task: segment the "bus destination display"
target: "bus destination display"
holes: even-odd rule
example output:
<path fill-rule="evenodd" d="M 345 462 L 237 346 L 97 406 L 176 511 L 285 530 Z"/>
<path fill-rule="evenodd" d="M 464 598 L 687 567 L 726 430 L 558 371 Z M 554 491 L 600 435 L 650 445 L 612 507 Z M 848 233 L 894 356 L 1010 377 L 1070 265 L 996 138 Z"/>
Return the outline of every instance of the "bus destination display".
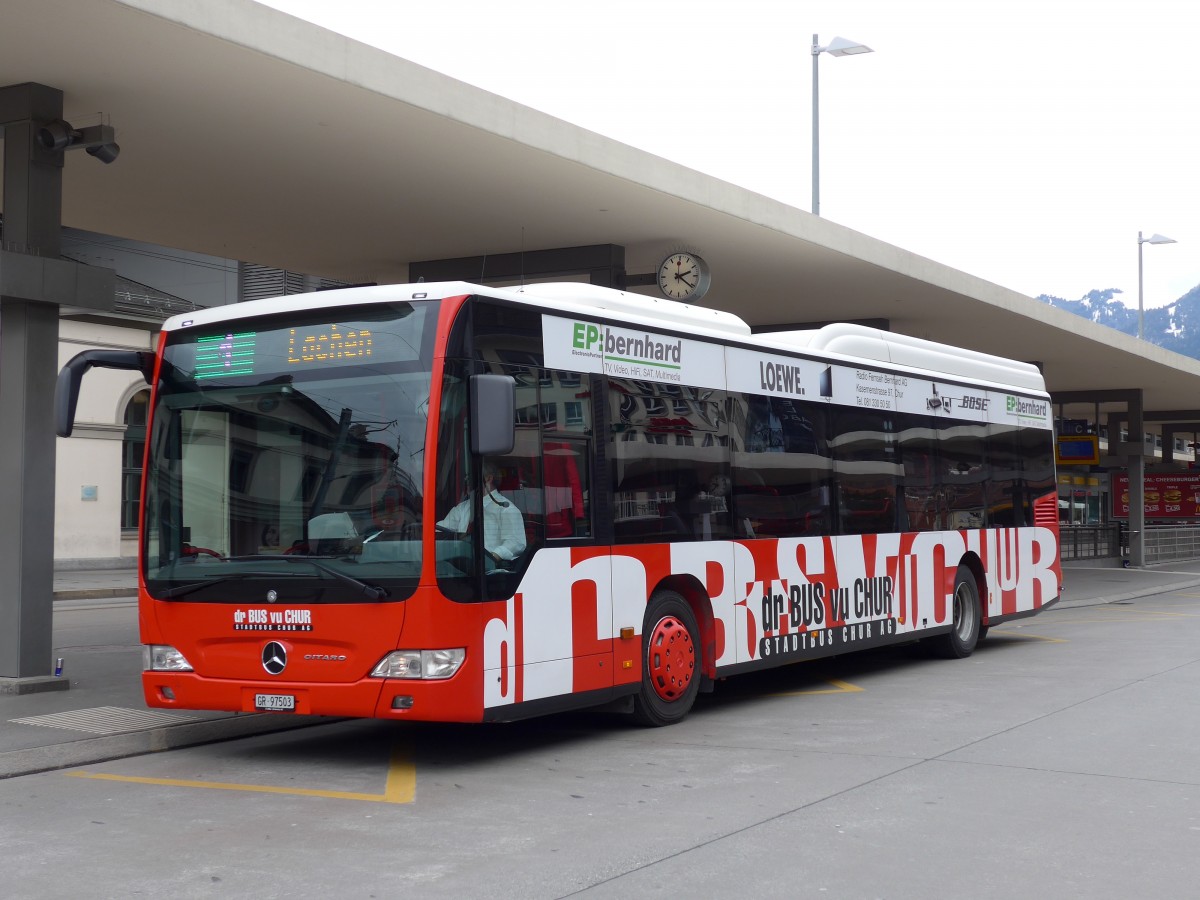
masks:
<path fill-rule="evenodd" d="M 374 335 L 369 329 L 333 324 L 322 324 L 263 332 L 232 332 L 196 338 L 195 347 L 195 380 L 253 375 L 262 371 L 274 373 L 326 366 L 368 362 L 373 353 Z"/>

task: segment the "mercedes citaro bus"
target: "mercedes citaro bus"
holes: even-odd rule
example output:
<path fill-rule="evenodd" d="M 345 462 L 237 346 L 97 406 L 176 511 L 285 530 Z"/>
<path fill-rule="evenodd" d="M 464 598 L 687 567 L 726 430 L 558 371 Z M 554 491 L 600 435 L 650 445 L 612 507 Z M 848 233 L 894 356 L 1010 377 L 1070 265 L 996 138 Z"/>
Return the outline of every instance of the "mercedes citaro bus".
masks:
<path fill-rule="evenodd" d="M 992 625 L 1039 612 L 1059 598 L 1061 577 L 1051 403 L 1035 366 L 858 326 L 758 335 L 731 314 L 576 283 L 499 289 L 454 282 L 357 288 L 249 302 L 169 318 L 153 352 L 85 351 L 63 368 L 56 404 L 58 434 L 69 436 L 82 375 L 92 366 L 139 370 L 153 388 L 141 500 L 139 588 L 145 700 L 152 707 L 455 721 L 503 721 L 572 708 L 612 704 L 655 726 L 676 722 L 719 677 L 918 639 L 945 657 L 966 657 Z M 510 533 L 504 553 L 492 546 L 500 512 Z"/>

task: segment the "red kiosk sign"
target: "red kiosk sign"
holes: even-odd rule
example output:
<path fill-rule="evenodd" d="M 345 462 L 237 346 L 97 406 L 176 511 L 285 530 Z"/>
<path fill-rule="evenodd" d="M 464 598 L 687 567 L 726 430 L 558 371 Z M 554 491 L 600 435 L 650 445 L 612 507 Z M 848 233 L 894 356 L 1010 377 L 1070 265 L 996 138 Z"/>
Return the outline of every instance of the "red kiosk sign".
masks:
<path fill-rule="evenodd" d="M 1178 519 L 1185 518 L 1200 518 L 1200 473 L 1157 473 L 1144 475 L 1144 515 L 1148 518 Z M 1114 473 L 1112 482 L 1113 514 L 1114 518 L 1127 518 L 1129 514 L 1130 493 L 1128 473 Z"/>

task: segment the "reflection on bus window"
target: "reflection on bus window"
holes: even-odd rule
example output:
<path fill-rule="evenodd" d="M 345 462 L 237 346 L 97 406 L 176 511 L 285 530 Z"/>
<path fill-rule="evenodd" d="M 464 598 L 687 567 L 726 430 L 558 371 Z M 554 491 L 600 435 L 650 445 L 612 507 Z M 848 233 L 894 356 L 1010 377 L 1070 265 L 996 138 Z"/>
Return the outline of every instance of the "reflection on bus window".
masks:
<path fill-rule="evenodd" d="M 610 430 L 609 450 L 613 490 L 613 526 L 617 539 L 631 542 L 708 540 L 733 536 L 730 490 L 729 439 L 723 392 L 676 385 L 667 394 L 665 385 L 630 379 L 608 379 Z"/>
<path fill-rule="evenodd" d="M 794 537 L 828 533 L 830 526 L 830 490 L 832 463 L 826 438 L 828 411 L 822 406 L 790 398 L 733 394 L 730 399 L 734 452 L 733 484 L 737 532 L 740 537 Z"/>

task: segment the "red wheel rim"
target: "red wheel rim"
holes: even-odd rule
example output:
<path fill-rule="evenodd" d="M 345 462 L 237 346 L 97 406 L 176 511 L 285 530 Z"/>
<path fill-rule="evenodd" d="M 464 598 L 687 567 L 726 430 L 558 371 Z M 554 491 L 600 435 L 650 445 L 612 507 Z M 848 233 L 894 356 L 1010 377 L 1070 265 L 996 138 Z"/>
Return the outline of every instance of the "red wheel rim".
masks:
<path fill-rule="evenodd" d="M 656 694 L 665 701 L 676 701 L 685 693 L 693 678 L 695 669 L 695 649 L 689 630 L 676 618 L 668 616 L 659 621 L 650 634 L 647 662 L 651 684 Z"/>

